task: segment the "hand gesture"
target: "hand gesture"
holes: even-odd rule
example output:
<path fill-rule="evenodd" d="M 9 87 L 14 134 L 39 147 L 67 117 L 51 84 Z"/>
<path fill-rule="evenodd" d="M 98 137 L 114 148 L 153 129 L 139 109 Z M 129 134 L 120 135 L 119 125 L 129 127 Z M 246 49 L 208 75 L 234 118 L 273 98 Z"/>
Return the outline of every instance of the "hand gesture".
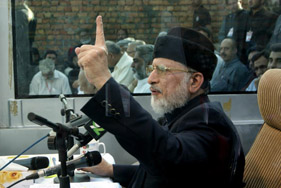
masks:
<path fill-rule="evenodd" d="M 75 49 L 75 51 L 78 57 L 78 65 L 84 70 L 87 80 L 99 90 L 108 80 L 111 76 L 111 75 L 108 68 L 108 63 L 107 56 L 108 54 L 105 42 L 105 41 L 102 18 L 103 17 L 99 16 L 96 19 L 96 38 L 95 45 L 84 45 Z"/>

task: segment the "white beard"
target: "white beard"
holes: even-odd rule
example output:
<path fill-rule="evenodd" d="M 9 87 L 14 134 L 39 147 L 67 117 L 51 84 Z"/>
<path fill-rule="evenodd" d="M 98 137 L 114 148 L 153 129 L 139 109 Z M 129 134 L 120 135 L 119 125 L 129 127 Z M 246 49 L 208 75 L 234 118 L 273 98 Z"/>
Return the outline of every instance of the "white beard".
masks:
<path fill-rule="evenodd" d="M 153 96 L 151 98 L 151 105 L 154 111 L 159 114 L 162 115 L 172 112 L 174 109 L 179 108 L 185 105 L 189 99 L 190 98 L 190 94 L 187 90 L 187 84 L 189 81 L 191 75 L 187 74 L 186 75 L 182 81 L 177 85 L 174 92 L 170 95 L 165 98 L 157 99 L 157 97 Z"/>

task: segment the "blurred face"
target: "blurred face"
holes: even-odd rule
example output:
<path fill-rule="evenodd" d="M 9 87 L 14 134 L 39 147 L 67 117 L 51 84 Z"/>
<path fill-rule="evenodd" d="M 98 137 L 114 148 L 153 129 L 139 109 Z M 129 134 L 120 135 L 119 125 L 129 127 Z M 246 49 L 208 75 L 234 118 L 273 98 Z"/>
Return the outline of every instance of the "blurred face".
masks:
<path fill-rule="evenodd" d="M 224 39 L 221 44 L 220 49 L 220 55 L 225 62 L 228 62 L 234 59 L 236 55 L 237 50 L 236 47 L 234 47 L 233 41 L 230 39 Z"/>
<path fill-rule="evenodd" d="M 80 33 L 80 40 L 81 44 L 90 44 L 91 42 L 91 37 L 87 32 L 83 31 Z"/>
<path fill-rule="evenodd" d="M 46 59 L 51 59 L 56 62 L 56 58 L 57 58 L 55 54 L 47 54 L 46 57 Z"/>
<path fill-rule="evenodd" d="M 238 3 L 241 1 L 233 0 L 229 0 L 228 3 L 227 9 L 231 12 L 235 12 L 238 8 Z"/>
<path fill-rule="evenodd" d="M 117 41 L 120 40 L 125 39 L 127 36 L 125 31 L 121 29 L 122 30 L 118 30 L 117 35 Z"/>
<path fill-rule="evenodd" d="M 78 83 L 80 87 L 80 90 L 84 92 L 84 94 L 94 94 L 96 92 L 94 86 L 91 85 L 87 80 L 85 76 L 84 71 L 80 71 L 79 74 L 78 79 Z"/>
<path fill-rule="evenodd" d="M 255 10 L 256 9 L 260 8 L 263 4 L 264 0 L 248 0 L 248 3 L 250 8 Z"/>
<path fill-rule="evenodd" d="M 133 58 L 134 58 L 136 50 L 136 45 L 131 43 L 130 45 L 129 43 L 127 50 L 127 54 Z"/>
<path fill-rule="evenodd" d="M 270 55 L 268 65 L 268 69 L 274 69 L 276 68 L 281 69 L 281 52 L 271 52 Z"/>
<path fill-rule="evenodd" d="M 146 64 L 144 60 L 140 57 L 138 52 L 137 52 L 134 57 L 133 62 L 131 66 L 134 73 L 134 77 L 139 80 L 141 80 L 147 77 L 146 70 Z"/>
<path fill-rule="evenodd" d="M 250 52 L 248 56 L 249 66 L 253 71 L 254 69 L 254 63 L 252 62 L 252 58 L 256 53 L 257 55 L 258 51 L 252 51 L 254 52 Z"/>
<path fill-rule="evenodd" d="M 160 65 L 171 69 L 164 72 L 157 70 L 157 69 L 152 71 L 148 79 L 148 83 L 152 86 L 150 89 L 152 94 L 151 100 L 151 104 L 155 112 L 163 115 L 170 112 L 176 108 L 182 107 L 190 98 L 190 94 L 188 88 L 190 84 L 189 82 L 191 74 L 184 71 L 189 71 L 188 70 L 187 67 L 175 61 L 163 58 L 155 58 L 152 65 L 156 67 Z M 181 72 L 180 70 L 185 70 Z"/>
<path fill-rule="evenodd" d="M 259 77 L 265 72 L 266 72 L 268 64 L 268 60 L 263 56 L 262 56 L 254 62 L 254 68 L 256 76 Z"/>

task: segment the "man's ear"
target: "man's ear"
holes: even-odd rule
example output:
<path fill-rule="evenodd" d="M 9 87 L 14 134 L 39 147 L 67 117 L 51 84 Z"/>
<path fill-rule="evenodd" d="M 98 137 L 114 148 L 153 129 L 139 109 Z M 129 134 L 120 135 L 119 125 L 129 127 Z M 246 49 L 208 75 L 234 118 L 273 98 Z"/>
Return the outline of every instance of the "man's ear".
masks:
<path fill-rule="evenodd" d="M 204 81 L 204 77 L 202 73 L 198 72 L 194 73 L 193 73 L 190 78 L 189 91 L 192 94 L 197 93 L 200 89 Z"/>

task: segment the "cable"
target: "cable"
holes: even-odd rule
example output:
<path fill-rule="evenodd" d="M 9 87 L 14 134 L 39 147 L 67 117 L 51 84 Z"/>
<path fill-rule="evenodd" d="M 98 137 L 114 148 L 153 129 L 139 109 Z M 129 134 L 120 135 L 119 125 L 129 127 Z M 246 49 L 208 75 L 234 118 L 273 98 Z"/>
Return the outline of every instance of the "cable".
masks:
<path fill-rule="evenodd" d="M 42 141 L 44 139 L 48 137 L 49 136 L 49 132 L 46 136 L 44 136 L 37 141 L 35 142 L 27 148 L 22 152 L 19 154 L 14 158 L 2 167 L 1 167 L 0 171 L 1 171 L 5 168 L 11 163 L 19 157 L 24 153 L 30 149 L 35 145 Z"/>
<path fill-rule="evenodd" d="M 5 188 L 10 188 L 19 183 L 27 179 L 24 178 L 22 179 L 17 181 Z"/>

